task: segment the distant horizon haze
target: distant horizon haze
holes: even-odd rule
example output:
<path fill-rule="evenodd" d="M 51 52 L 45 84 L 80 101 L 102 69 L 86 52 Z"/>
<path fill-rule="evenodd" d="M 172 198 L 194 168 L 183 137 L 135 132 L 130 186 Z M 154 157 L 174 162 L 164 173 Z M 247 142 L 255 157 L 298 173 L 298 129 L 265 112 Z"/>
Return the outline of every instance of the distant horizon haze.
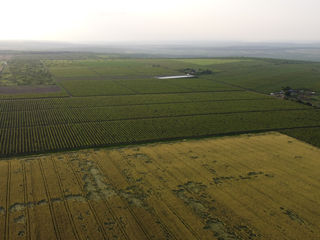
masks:
<path fill-rule="evenodd" d="M 0 20 L 2 24 L 1 29 L 0 40 L 9 40 L 56 41 L 72 43 L 98 44 L 113 43 L 165 43 L 198 42 L 244 42 L 257 43 L 261 42 L 292 43 L 320 43 L 320 1 L 316 0 L 232 0 L 165 0 L 161 1 L 143 0 L 132 1 L 128 0 L 109 1 L 97 0 L 86 1 L 82 0 L 55 1 L 43 0 L 11 0 L 2 2 Z"/>

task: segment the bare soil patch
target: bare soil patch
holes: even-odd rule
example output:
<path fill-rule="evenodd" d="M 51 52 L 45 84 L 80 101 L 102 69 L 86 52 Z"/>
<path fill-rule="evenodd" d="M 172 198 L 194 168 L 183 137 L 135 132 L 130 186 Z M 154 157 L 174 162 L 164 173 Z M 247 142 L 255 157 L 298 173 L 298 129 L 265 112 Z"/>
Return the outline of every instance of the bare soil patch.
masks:
<path fill-rule="evenodd" d="M 52 85 L 48 86 L 0 86 L 0 94 L 16 94 L 41 93 L 50 93 L 57 92 L 61 91 L 60 87 L 56 85 Z"/>

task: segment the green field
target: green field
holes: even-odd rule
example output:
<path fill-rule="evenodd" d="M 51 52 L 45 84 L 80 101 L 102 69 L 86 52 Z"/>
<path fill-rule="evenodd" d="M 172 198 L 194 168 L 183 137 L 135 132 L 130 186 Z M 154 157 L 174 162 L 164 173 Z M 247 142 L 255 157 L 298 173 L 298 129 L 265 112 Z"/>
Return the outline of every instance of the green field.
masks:
<path fill-rule="evenodd" d="M 229 84 L 232 84 L 246 88 L 269 94 L 270 92 L 278 91 L 283 87 L 289 86 L 293 88 L 302 88 L 311 89 L 315 91 L 320 91 L 320 63 L 274 60 L 264 59 L 262 60 L 234 63 L 226 65 L 221 65 L 217 66 L 221 72 L 216 75 L 216 80 L 222 81 Z"/>
<path fill-rule="evenodd" d="M 39 60 L 14 59 L 9 61 L 8 61 L 7 65 L 0 76 L 0 86 L 11 86 L 32 85 L 54 85 L 55 83 L 50 72 L 46 68 L 43 63 Z"/>
<path fill-rule="evenodd" d="M 191 63 L 193 64 L 207 66 L 212 65 L 225 64 L 230 63 L 247 62 L 252 60 L 246 59 L 227 59 L 221 58 L 219 59 L 181 59 L 183 60 L 177 59 L 180 61 L 187 63 Z"/>
<path fill-rule="evenodd" d="M 320 111 L 313 107 L 269 96 L 269 92 L 280 91 L 283 86 L 289 86 L 293 88 L 307 88 L 314 91 L 320 90 L 319 80 L 320 76 L 319 63 L 291 61 L 287 60 L 235 58 L 233 59 L 171 59 L 125 58 L 94 55 L 73 55 L 69 57 L 65 54 L 48 54 L 27 57 L 11 60 L 12 75 L 20 76 L 15 84 L 22 83 L 28 87 L 36 86 L 37 88 L 52 85 L 60 90 L 54 92 L 38 91 L 28 91 L 0 95 L 0 157 L 6 157 L 12 155 L 116 145 L 184 138 L 270 131 L 281 131 L 320 147 L 319 132 Z M 157 79 L 156 76 L 181 75 L 187 69 L 208 69 L 213 73 L 198 75 L 194 78 L 182 79 Z M 21 65 L 13 65 L 16 60 Z M 41 73 L 49 78 L 42 77 Z M 18 89 L 16 85 L 11 88 Z"/>

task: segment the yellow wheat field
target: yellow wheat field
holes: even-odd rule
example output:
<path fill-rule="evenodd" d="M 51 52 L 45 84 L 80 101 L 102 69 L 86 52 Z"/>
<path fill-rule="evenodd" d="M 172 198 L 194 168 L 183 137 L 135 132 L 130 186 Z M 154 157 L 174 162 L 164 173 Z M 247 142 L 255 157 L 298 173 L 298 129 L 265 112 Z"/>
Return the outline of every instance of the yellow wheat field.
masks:
<path fill-rule="evenodd" d="M 162 239 L 225 239 L 320 239 L 320 150 L 287 136 L 275 133 L 257 135 L 186 141 L 138 146 L 124 148 L 80 151 L 6 160 L 0 161 L 0 239 L 6 240 L 25 239 L 59 239 L 63 240 L 76 239 Z"/>

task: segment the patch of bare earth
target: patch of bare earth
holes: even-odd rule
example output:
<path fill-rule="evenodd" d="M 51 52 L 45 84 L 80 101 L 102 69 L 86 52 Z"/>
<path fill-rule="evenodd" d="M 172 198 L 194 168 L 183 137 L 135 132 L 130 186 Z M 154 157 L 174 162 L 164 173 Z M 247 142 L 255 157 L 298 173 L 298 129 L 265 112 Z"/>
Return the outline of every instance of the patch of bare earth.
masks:
<path fill-rule="evenodd" d="M 61 91 L 60 87 L 56 85 L 50 85 L 48 86 L 0 86 L 0 94 L 25 94 L 44 93 L 52 93 Z"/>

